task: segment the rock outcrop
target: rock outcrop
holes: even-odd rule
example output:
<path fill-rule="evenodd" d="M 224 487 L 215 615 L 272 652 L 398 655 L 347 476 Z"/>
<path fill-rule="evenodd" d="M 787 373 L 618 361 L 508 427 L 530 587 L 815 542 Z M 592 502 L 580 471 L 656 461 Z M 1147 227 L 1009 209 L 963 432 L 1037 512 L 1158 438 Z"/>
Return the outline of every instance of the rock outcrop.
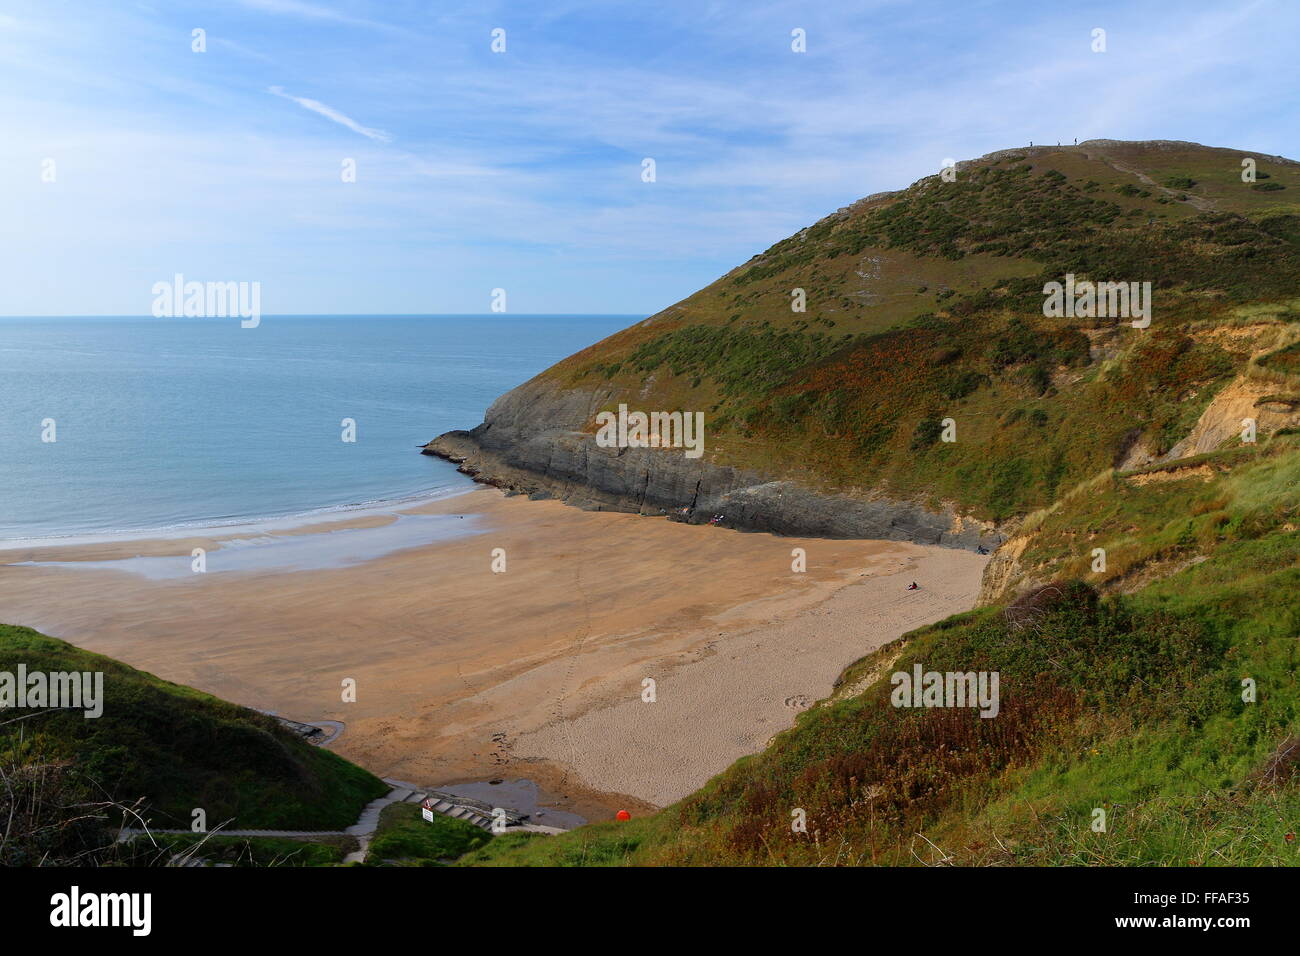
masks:
<path fill-rule="evenodd" d="M 719 524 L 735 529 L 797 536 L 902 540 L 960 548 L 997 547 L 1003 539 L 993 526 L 947 512 L 933 512 L 911 502 L 824 494 L 787 480 L 685 457 L 680 449 L 600 448 L 587 426 L 610 396 L 598 391 L 566 390 L 536 378 L 501 397 L 489 409 L 482 424 L 469 431 L 451 431 L 429 442 L 422 452 L 450 460 L 473 479 L 534 498 L 555 498 L 585 509 L 660 515 L 691 523 L 707 523 L 720 514 Z"/>

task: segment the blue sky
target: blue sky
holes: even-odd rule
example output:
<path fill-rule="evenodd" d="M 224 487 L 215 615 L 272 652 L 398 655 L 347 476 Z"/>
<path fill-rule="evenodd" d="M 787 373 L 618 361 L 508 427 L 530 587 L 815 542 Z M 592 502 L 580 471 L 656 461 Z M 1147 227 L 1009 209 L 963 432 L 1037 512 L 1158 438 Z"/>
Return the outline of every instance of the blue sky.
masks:
<path fill-rule="evenodd" d="M 392 0 L 224 0 L 220 2 L 0 0 L 0 314 L 148 314 L 153 283 L 181 272 L 187 279 L 261 282 L 263 313 L 483 313 L 499 286 L 516 313 L 652 313 L 689 294 L 769 245 L 862 195 L 906 185 L 942 164 L 1033 141 L 1170 138 L 1296 157 L 1298 3 L 1288 0 L 1229 3 L 856 2 L 438 3 Z M 791 30 L 806 30 L 807 53 L 791 52 Z M 1091 30 L 1106 29 L 1107 51 L 1092 53 Z M 489 49 L 494 28 L 506 30 L 506 53 Z M 645 156 L 656 160 L 656 183 L 640 180 Z M 194 28 L 206 30 L 206 53 L 190 50 Z M 344 159 L 356 160 L 357 182 L 340 179 Z M 56 181 L 41 181 L 51 158 Z"/>

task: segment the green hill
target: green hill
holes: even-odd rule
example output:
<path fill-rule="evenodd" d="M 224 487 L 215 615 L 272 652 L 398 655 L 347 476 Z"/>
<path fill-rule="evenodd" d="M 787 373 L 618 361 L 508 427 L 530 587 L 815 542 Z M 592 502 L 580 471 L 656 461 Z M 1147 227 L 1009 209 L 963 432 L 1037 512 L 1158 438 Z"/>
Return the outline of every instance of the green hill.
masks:
<path fill-rule="evenodd" d="M 157 829 L 191 828 L 193 809 L 204 809 L 209 830 L 228 820 L 227 829 L 339 830 L 355 823 L 362 807 L 389 789 L 377 777 L 325 750 L 308 744 L 271 718 L 23 628 L 0 625 L 0 672 L 99 672 L 103 674 L 102 715 L 88 719 L 82 710 L 10 707 L 0 711 L 0 764 L 9 785 L 0 795 L 0 813 L 15 820 L 0 848 L 0 863 L 11 865 L 77 860 L 111 861 L 110 846 L 119 826 L 139 826 L 141 818 Z"/>
<path fill-rule="evenodd" d="M 708 412 L 708 451 L 693 473 L 706 507 L 760 528 L 743 504 L 769 482 L 784 482 L 783 498 L 764 501 L 767 514 L 799 488 L 795 528 L 819 519 L 807 500 L 895 502 L 942 518 L 905 525 L 917 539 L 971 545 L 941 528 L 976 524 L 1002 543 L 987 571 L 980 608 L 908 635 L 846 669 L 833 697 L 804 713 L 762 753 L 738 762 L 694 795 L 642 821 L 591 826 L 546 841 L 504 837 L 462 859 L 463 864 L 1290 864 L 1298 861 L 1300 568 L 1300 164 L 1187 143 L 1097 143 L 1003 152 L 959 165 L 954 183 L 933 175 L 900 192 L 863 199 L 785 240 L 678 304 L 560 363 L 496 403 L 483 426 L 433 443 L 482 479 L 591 506 L 655 510 L 654 486 L 681 494 L 671 450 L 649 449 L 618 467 L 589 445 L 595 413 L 617 407 Z M 1001 709 L 993 720 L 967 709 L 894 707 L 891 675 L 923 670 L 999 672 Z M 1044 286 L 1067 277 L 1096 282 L 1151 282 L 1152 324 L 1138 329 L 1127 316 L 1045 317 Z M 1266 176 L 1242 182 L 1244 156 Z M 807 312 L 791 311 L 794 289 L 805 290 Z M 956 441 L 943 441 L 944 419 L 955 423 Z"/>
<path fill-rule="evenodd" d="M 806 514 L 787 515 L 789 527 L 772 527 L 771 512 L 796 510 L 789 494 L 748 511 L 743 503 L 770 482 L 841 498 L 905 503 L 999 529 L 1105 469 L 1168 454 L 1228 385 L 1234 399 L 1256 402 L 1264 431 L 1295 423 L 1300 380 L 1300 164 L 1256 155 L 1257 169 L 1281 190 L 1261 192 L 1241 180 L 1243 153 L 1187 143 L 1099 143 L 1009 151 L 958 165 L 954 183 L 931 175 L 902 191 L 864 199 L 791 236 L 674 306 L 568 358 L 496 402 L 480 428 L 441 437 L 429 446 L 494 483 L 600 505 L 653 512 L 694 504 L 701 520 L 722 511 L 743 527 L 824 533 Z M 595 433 L 595 416 L 623 403 L 634 409 L 704 411 L 707 430 L 705 457 L 693 468 L 670 450 L 606 455 L 573 435 Z M 1153 325 L 1136 330 L 1126 318 L 1044 318 L 1044 285 L 1069 276 L 1100 282 L 1152 282 Z M 953 419 L 956 442 L 941 441 L 943 420 Z M 806 312 L 792 311 L 793 290 L 804 290 Z"/>

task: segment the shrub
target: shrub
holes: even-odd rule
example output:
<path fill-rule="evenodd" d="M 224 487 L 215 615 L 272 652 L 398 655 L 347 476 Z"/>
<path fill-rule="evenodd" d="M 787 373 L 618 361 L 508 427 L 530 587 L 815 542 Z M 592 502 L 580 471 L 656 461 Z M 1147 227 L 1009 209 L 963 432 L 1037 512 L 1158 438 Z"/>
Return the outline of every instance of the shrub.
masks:
<path fill-rule="evenodd" d="M 928 416 L 920 421 L 917 425 L 912 436 L 911 446 L 912 450 L 921 450 L 932 446 L 939 438 L 942 433 L 942 424 L 937 416 Z"/>

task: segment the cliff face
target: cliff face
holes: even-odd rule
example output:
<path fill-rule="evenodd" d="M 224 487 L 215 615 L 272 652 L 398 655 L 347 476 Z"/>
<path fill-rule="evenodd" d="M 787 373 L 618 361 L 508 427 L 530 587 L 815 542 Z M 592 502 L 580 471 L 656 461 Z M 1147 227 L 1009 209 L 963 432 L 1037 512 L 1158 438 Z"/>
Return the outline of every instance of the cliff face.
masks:
<path fill-rule="evenodd" d="M 536 378 L 499 398 L 490 408 L 483 423 L 470 431 L 451 431 L 428 443 L 423 452 L 458 463 L 459 470 L 479 481 L 536 498 L 557 498 L 580 508 L 661 515 L 698 525 L 722 514 L 721 526 L 795 536 L 904 540 L 962 548 L 997 547 L 1003 537 L 989 524 L 887 498 L 869 500 L 819 493 L 792 482 L 684 456 L 680 449 L 602 448 L 583 427 L 615 396 L 611 390 L 566 390 Z"/>

